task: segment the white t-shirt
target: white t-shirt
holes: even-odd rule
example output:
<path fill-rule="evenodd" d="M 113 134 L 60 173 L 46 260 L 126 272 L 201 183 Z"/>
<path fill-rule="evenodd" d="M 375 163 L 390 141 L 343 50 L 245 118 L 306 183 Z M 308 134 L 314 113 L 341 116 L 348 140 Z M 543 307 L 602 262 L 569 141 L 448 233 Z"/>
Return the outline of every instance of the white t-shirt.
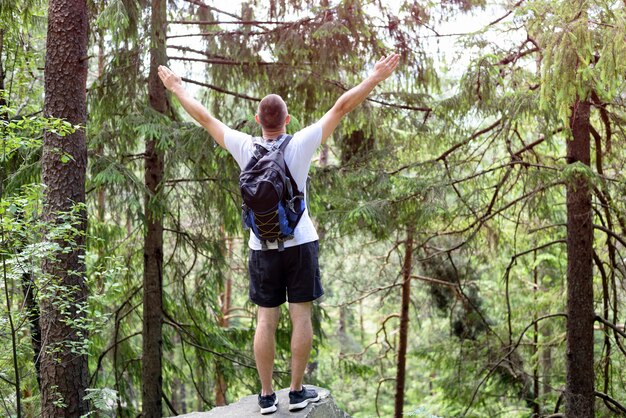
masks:
<path fill-rule="evenodd" d="M 296 132 L 284 151 L 284 158 L 289 170 L 297 185 L 299 190 L 304 190 L 306 199 L 306 182 L 312 158 L 317 148 L 321 144 L 322 134 L 322 128 L 320 124 L 316 123 Z M 232 154 L 242 171 L 253 156 L 254 144 L 263 142 L 262 138 L 254 138 L 250 135 L 228 128 L 225 133 L 224 141 L 226 149 Z M 284 247 L 290 247 L 318 240 L 318 235 L 308 213 L 307 207 L 294 231 L 294 238 L 284 242 Z M 249 241 L 249 247 L 254 250 L 261 250 L 262 246 L 260 241 L 251 230 Z M 267 242 L 268 249 L 277 249 L 277 242 Z"/>

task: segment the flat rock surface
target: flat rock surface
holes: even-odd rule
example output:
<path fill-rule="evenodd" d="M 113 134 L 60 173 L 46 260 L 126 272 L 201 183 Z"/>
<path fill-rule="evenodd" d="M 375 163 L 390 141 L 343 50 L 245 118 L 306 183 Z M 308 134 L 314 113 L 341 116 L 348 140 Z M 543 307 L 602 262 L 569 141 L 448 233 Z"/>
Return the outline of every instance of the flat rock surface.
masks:
<path fill-rule="evenodd" d="M 257 395 L 246 396 L 235 403 L 222 407 L 217 407 L 208 412 L 194 412 L 189 414 L 179 415 L 178 418 L 249 418 L 261 417 L 282 418 L 351 418 L 338 408 L 334 402 L 329 390 L 309 385 L 306 386 L 309 388 L 314 388 L 320 395 L 320 401 L 310 404 L 302 410 L 290 412 L 288 408 L 289 404 L 288 392 L 288 388 L 277 391 L 277 397 L 279 402 L 277 411 L 271 414 L 261 415 L 259 409 L 257 402 Z"/>

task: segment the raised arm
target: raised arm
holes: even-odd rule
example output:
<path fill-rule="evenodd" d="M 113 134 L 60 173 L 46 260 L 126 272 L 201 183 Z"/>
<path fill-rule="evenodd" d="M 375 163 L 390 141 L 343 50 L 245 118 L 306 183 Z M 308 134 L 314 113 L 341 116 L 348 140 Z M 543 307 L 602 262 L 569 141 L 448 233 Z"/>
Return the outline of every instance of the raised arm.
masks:
<path fill-rule="evenodd" d="M 389 77 L 398 65 L 400 56 L 397 54 L 393 54 L 382 58 L 376 63 L 374 68 L 370 75 L 358 85 L 347 91 L 339 98 L 335 104 L 320 120 L 322 127 L 322 144 L 330 136 L 344 116 L 355 108 L 364 101 L 373 89 L 382 81 Z"/>
<path fill-rule="evenodd" d="M 158 71 L 159 76 L 166 88 L 172 92 L 177 98 L 187 113 L 209 132 L 216 142 L 223 148 L 225 148 L 224 141 L 224 137 L 227 126 L 211 115 L 208 111 L 200 102 L 195 99 L 184 89 L 181 78 L 167 67 L 163 66 L 159 66 Z"/>

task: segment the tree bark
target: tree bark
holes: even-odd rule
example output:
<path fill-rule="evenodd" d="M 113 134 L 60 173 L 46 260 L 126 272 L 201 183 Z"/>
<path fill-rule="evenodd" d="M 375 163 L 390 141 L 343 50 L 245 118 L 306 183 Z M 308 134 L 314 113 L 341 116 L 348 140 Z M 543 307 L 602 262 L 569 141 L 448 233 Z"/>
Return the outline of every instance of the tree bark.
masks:
<path fill-rule="evenodd" d="M 405 253 L 402 271 L 403 278 L 399 341 L 396 382 L 395 407 L 395 411 L 394 418 L 403 418 L 404 393 L 405 383 L 406 359 L 408 336 L 409 317 L 411 278 L 413 241 L 413 230 L 410 226 L 407 232 L 405 246 Z"/>
<path fill-rule="evenodd" d="M 226 273 L 229 275 L 225 278 L 224 291 L 221 297 L 221 307 L 220 305 L 221 314 L 219 318 L 219 325 L 223 328 L 228 328 L 230 325 L 230 320 L 229 316 L 231 311 L 232 291 L 232 278 L 230 273 Z M 223 373 L 223 369 L 219 361 L 216 358 L 215 365 L 215 387 L 214 389 L 216 406 L 222 406 L 227 405 L 227 401 L 226 394 L 228 387 L 226 379 Z M 221 229 L 222 236 L 227 244 L 227 259 L 231 260 L 233 253 L 233 240 L 227 237 L 223 228 Z"/>
<path fill-rule="evenodd" d="M 83 342 L 87 337 L 86 330 L 77 328 L 74 324 L 85 316 L 78 308 L 85 303 L 88 293 L 84 278 L 84 233 L 86 229 L 86 215 L 84 209 L 80 209 L 70 221 L 64 216 L 79 204 L 84 204 L 87 155 L 85 134 L 88 21 L 86 0 L 49 0 L 45 72 L 45 93 L 44 114 L 48 117 L 62 118 L 73 124 L 82 126 L 72 134 L 62 137 L 50 131 L 45 132 L 42 159 L 42 176 L 45 187 L 43 218 L 51 226 L 72 223 L 74 230 L 71 237 L 57 238 L 57 244 L 70 250 L 60 251 L 44 261 L 42 267 L 44 279 L 60 287 L 56 289 L 40 289 L 41 299 L 40 327 L 42 334 L 42 351 L 40 360 L 42 417 L 79 417 L 88 412 L 88 404 L 84 397 L 88 381 L 88 357 L 84 354 L 78 354 L 71 351 L 71 344 Z"/>
<path fill-rule="evenodd" d="M 22 273 L 22 289 L 24 297 L 24 308 L 26 312 L 26 316 L 30 325 L 31 340 L 31 344 L 33 351 L 33 363 L 35 367 L 36 378 L 39 390 L 41 390 L 41 377 L 40 366 L 41 340 L 40 317 L 39 306 L 36 301 L 34 294 L 36 289 L 34 280 L 31 273 Z"/>
<path fill-rule="evenodd" d="M 105 60 L 104 41 L 104 37 L 102 33 L 98 33 L 98 70 L 97 77 L 100 78 L 104 76 Z M 97 219 L 102 222 L 104 219 L 106 205 L 106 201 L 105 186 L 100 186 L 97 191 Z M 96 147 L 96 154 L 100 157 L 102 157 L 104 150 L 104 146 L 102 142 Z"/>
<path fill-rule="evenodd" d="M 4 80 L 5 78 L 4 68 L 2 60 L 3 49 L 4 43 L 4 29 L 0 28 L 0 90 L 5 90 Z M 3 95 L 0 99 L 0 106 L 4 106 L 7 104 Z M 4 119 L 6 118 L 6 114 L 3 112 L 0 116 Z"/>
<path fill-rule="evenodd" d="M 567 417 L 588 418 L 594 417 L 593 323 L 594 319 L 593 306 L 593 234 L 591 196 L 589 182 L 583 173 L 576 172 L 572 175 L 567 185 L 567 313 L 568 317 L 567 324 L 566 389 L 565 396 Z M 589 166 L 590 162 L 590 104 L 586 101 L 577 100 L 573 107 L 570 122 L 573 140 L 567 140 L 567 156 L 569 164 L 580 163 Z"/>
<path fill-rule="evenodd" d="M 144 179 L 147 191 L 144 202 L 145 210 L 144 262 L 143 325 L 142 386 L 142 417 L 147 418 L 162 417 L 162 325 L 163 321 L 162 302 L 163 234 L 162 215 L 155 204 L 154 197 L 159 193 L 164 173 L 164 156 L 162 151 L 157 149 L 156 140 L 147 137 L 145 147 L 145 175 Z M 151 0 L 150 70 L 148 84 L 150 106 L 158 112 L 165 114 L 168 110 L 168 105 L 165 88 L 158 76 L 158 65 L 166 63 L 165 41 L 166 29 L 166 2 L 158 0 Z"/>
<path fill-rule="evenodd" d="M 222 371 L 222 367 L 219 361 L 216 361 L 215 366 L 215 387 L 214 389 L 216 406 L 222 406 L 227 405 L 226 393 L 228 388 L 227 383 Z M 229 317 L 231 305 L 232 279 L 229 276 L 225 282 L 225 288 L 222 296 L 221 307 L 221 314 L 219 322 L 220 327 L 224 328 L 228 328 L 230 325 Z M 228 240 L 229 254 L 229 258 L 232 253 L 232 240 Z"/>
<path fill-rule="evenodd" d="M 541 416 L 541 408 L 539 402 L 539 390 L 540 386 L 539 373 L 539 361 L 535 360 L 533 367 L 533 381 L 532 400 L 533 418 Z M 539 326 L 537 322 L 537 314 L 535 314 L 533 320 L 534 320 L 533 331 L 533 358 L 537 359 L 539 351 Z M 535 305 L 537 305 L 537 293 L 539 288 L 537 264 L 536 263 L 537 253 L 535 250 L 533 258 L 533 266 L 534 264 L 533 273 L 533 297 Z"/>

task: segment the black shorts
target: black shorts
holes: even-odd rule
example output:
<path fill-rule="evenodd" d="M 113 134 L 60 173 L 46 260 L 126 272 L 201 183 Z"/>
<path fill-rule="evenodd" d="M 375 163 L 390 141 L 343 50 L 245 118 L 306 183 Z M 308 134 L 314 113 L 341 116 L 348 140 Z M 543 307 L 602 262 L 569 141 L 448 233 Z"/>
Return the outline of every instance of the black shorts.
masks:
<path fill-rule="evenodd" d="M 286 248 L 282 251 L 274 250 L 250 250 L 249 263 L 249 273 L 250 277 L 249 296 L 253 303 L 263 307 L 276 307 L 282 304 L 287 300 L 291 303 L 299 303 L 312 301 L 322 296 L 324 292 L 322 288 L 318 260 L 318 240 L 296 246 Z"/>

